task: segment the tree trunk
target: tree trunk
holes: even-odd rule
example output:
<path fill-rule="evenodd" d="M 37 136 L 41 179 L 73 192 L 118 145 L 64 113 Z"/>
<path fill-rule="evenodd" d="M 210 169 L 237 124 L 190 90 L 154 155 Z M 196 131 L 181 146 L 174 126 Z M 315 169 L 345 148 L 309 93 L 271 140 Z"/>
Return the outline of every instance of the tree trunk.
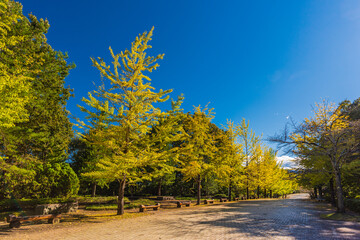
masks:
<path fill-rule="evenodd" d="M 232 183 L 231 178 L 229 183 L 228 190 L 228 198 L 230 202 L 231 200 L 232 187 Z"/>
<path fill-rule="evenodd" d="M 94 183 L 92 185 L 92 192 L 91 197 L 95 197 L 96 195 L 96 189 L 97 185 L 98 184 Z"/>
<path fill-rule="evenodd" d="M 336 187 L 337 205 L 337 212 L 340 213 L 345 213 L 345 209 L 343 196 L 343 192 L 341 180 L 341 174 L 340 169 L 335 169 L 335 177 Z"/>
<path fill-rule="evenodd" d="M 317 192 L 317 187 L 314 187 L 314 198 L 316 199 L 318 197 Z"/>
<path fill-rule="evenodd" d="M 124 213 L 124 194 L 126 182 L 126 175 L 124 175 L 123 179 L 120 181 L 118 197 L 118 202 L 117 215 L 123 215 Z"/>
<path fill-rule="evenodd" d="M 201 177 L 202 176 L 198 175 L 197 184 L 198 184 L 197 189 L 198 187 L 197 192 L 197 205 L 200 205 L 201 197 Z"/>
<path fill-rule="evenodd" d="M 246 191 L 246 199 L 249 199 L 249 188 L 247 186 Z"/>
<path fill-rule="evenodd" d="M 157 194 L 159 196 L 161 196 L 162 180 L 161 178 L 160 181 L 158 185 L 158 189 Z"/>
<path fill-rule="evenodd" d="M 334 206 L 335 208 L 336 204 L 335 195 L 334 186 L 334 182 L 333 177 L 332 177 L 329 182 L 330 187 L 331 201 L 332 206 Z"/>
<path fill-rule="evenodd" d="M 267 191 L 265 187 L 264 190 L 264 198 L 267 198 Z"/>
<path fill-rule="evenodd" d="M 268 197 L 272 198 L 273 197 L 272 194 L 272 190 L 270 190 L 270 196 Z"/>
<path fill-rule="evenodd" d="M 259 200 L 260 196 L 260 186 L 258 184 L 257 189 L 257 197 Z"/>
<path fill-rule="evenodd" d="M 322 199 L 323 194 L 322 193 L 322 186 L 319 186 L 319 199 Z"/>

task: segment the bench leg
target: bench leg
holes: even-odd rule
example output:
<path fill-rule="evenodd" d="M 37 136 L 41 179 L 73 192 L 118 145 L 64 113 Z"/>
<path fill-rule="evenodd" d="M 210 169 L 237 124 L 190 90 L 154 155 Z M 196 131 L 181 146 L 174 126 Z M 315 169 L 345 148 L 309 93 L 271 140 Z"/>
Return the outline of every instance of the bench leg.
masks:
<path fill-rule="evenodd" d="M 60 218 L 50 218 L 49 220 L 48 218 L 48 223 L 55 224 L 59 223 L 60 222 Z"/>
<path fill-rule="evenodd" d="M 11 221 L 9 225 L 10 228 L 15 228 L 13 227 L 18 228 L 21 226 L 21 222 L 19 221 Z"/>

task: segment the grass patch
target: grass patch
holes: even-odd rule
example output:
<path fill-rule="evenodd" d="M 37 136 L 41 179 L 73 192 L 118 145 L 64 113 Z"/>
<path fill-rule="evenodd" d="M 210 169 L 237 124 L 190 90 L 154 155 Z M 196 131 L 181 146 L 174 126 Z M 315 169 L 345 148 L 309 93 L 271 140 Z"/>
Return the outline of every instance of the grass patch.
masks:
<path fill-rule="evenodd" d="M 105 210 L 115 210 L 117 209 L 117 205 L 115 204 L 97 204 L 99 205 L 94 205 L 86 206 L 86 210 L 98 211 Z"/>
<path fill-rule="evenodd" d="M 322 214 L 321 213 L 320 218 L 328 220 L 346 221 L 359 222 L 360 222 L 360 216 L 356 215 L 354 215 L 343 213 L 332 213 L 328 214 Z"/>
<path fill-rule="evenodd" d="M 155 201 L 148 199 L 139 199 L 137 200 L 132 201 L 128 204 L 126 204 L 124 208 L 127 209 L 139 208 L 141 204 L 142 205 L 154 205 L 156 204 Z M 99 211 L 102 210 L 116 210 L 117 208 L 117 204 L 101 204 L 99 205 L 90 205 L 85 208 L 87 210 Z"/>
<path fill-rule="evenodd" d="M 101 196 L 97 197 L 83 196 L 78 196 L 74 198 L 78 201 L 78 202 L 80 205 L 83 204 L 89 204 L 93 203 L 103 204 L 114 203 L 114 205 L 117 201 L 117 196 Z M 127 197 L 124 197 L 125 202 L 126 201 L 129 201 Z"/>

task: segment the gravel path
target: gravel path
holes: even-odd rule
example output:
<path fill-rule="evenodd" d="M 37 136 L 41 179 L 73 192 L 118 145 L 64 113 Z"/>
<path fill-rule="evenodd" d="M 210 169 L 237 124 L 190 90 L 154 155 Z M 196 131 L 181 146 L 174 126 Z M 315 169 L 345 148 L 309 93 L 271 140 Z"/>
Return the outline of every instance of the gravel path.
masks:
<path fill-rule="evenodd" d="M 24 226 L 19 229 L 0 231 L 0 239 L 84 239 L 88 240 L 113 239 L 131 239 L 135 240 L 148 239 L 271 239 L 314 239 L 319 240 L 324 239 L 360 239 L 360 223 L 323 220 L 318 215 L 327 211 L 318 207 L 324 205 L 303 200 L 308 196 L 305 194 L 296 194 L 285 200 L 262 200 L 244 201 L 206 207 L 197 207 L 169 210 L 163 210 L 155 214 L 137 218 L 116 220 L 98 223 L 87 223 L 64 227 L 54 227 L 50 225 L 40 231 L 33 231 L 38 226 Z"/>

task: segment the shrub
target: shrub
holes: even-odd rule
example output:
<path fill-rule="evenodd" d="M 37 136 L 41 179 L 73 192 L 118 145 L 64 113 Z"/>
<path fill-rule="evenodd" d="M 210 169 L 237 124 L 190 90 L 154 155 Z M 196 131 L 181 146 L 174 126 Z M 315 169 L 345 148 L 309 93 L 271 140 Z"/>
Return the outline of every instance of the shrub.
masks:
<path fill-rule="evenodd" d="M 63 198 L 42 198 L 40 199 L 9 199 L 1 200 L 0 203 L 0 211 L 16 211 L 28 209 L 32 209 L 36 207 L 36 205 L 43 204 L 62 203 L 69 202 L 73 202 L 74 200 L 67 199 Z"/>
<path fill-rule="evenodd" d="M 216 198 L 226 198 L 229 197 L 225 194 L 217 194 L 213 197 Z"/>
<path fill-rule="evenodd" d="M 355 212 L 360 213 L 360 199 L 345 199 L 345 206 L 350 210 Z"/>

